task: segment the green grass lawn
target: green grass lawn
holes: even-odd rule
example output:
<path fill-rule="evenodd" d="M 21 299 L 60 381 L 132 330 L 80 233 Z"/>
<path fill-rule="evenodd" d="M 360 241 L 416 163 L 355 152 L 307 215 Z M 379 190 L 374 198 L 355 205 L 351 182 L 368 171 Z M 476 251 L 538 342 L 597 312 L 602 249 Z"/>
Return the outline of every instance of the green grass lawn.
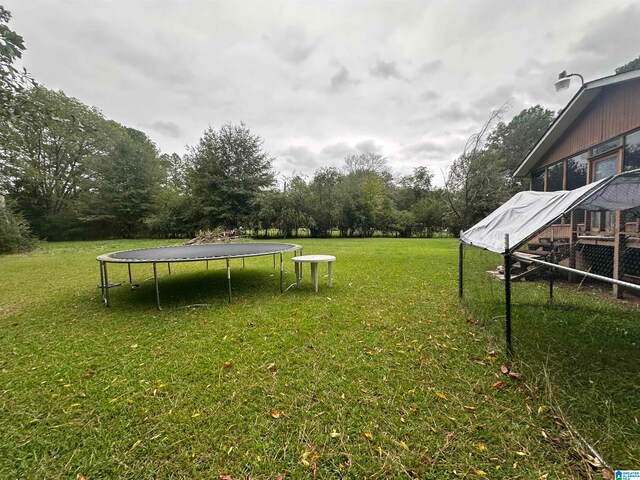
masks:
<path fill-rule="evenodd" d="M 448 239 L 301 239 L 306 254 L 335 254 L 334 285 L 330 290 L 322 282 L 318 295 L 311 290 L 308 267 L 302 288 L 279 293 L 278 275 L 270 257 L 247 259 L 245 271 L 240 260 L 232 261 L 234 303 L 226 303 L 226 274 L 222 263 L 173 265 L 171 278 L 160 265 L 163 312 L 156 311 L 153 284 L 147 280 L 134 292 L 126 285 L 111 289 L 111 309 L 101 304 L 97 255 L 115 250 L 167 244 L 171 241 L 111 241 L 43 244 L 31 254 L 0 257 L 0 478 L 224 478 L 416 478 L 585 478 L 586 467 L 558 416 L 565 414 L 587 439 L 595 439 L 614 467 L 640 468 L 638 346 L 640 329 L 634 307 L 618 306 L 567 287 L 558 287 L 556 307 L 545 308 L 540 285 L 518 285 L 523 314 L 514 319 L 516 357 L 512 369 L 526 373 L 522 381 L 500 374 L 504 358 L 499 320 L 472 321 L 489 317 L 496 304 L 473 316 L 457 299 L 457 240 Z M 127 282 L 127 266 L 109 266 L 109 280 Z M 150 266 L 132 266 L 135 282 L 151 277 Z M 293 265 L 286 255 L 286 284 L 293 283 Z M 208 308 L 176 309 L 183 304 L 211 302 Z"/>

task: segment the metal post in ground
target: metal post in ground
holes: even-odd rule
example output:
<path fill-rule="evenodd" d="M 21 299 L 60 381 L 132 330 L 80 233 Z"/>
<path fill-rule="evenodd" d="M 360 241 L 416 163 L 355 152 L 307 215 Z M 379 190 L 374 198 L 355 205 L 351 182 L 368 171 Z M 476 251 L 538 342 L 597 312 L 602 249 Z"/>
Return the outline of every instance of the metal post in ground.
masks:
<path fill-rule="evenodd" d="M 458 283 L 458 290 L 459 298 L 463 298 L 463 263 L 464 245 L 461 239 L 460 241 L 459 246 L 459 267 L 458 276 L 459 274 Z M 462 229 L 460 232 L 460 236 L 462 236 Z"/>
<path fill-rule="evenodd" d="M 505 296 L 505 329 L 506 351 L 508 357 L 512 355 L 511 317 L 511 265 L 512 261 L 509 243 L 509 235 L 505 233 L 505 243 L 504 266 Z"/>

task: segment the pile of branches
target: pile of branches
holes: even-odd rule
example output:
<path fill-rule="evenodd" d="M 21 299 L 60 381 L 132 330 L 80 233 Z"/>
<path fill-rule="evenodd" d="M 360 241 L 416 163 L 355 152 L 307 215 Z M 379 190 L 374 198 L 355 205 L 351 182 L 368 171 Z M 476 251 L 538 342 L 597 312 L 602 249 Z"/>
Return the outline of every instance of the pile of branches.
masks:
<path fill-rule="evenodd" d="M 199 231 L 196 237 L 186 242 L 185 245 L 209 244 L 212 243 L 226 243 L 241 238 L 246 237 L 240 229 L 233 229 L 228 231 L 224 231 L 220 228 L 217 228 L 212 230 Z"/>

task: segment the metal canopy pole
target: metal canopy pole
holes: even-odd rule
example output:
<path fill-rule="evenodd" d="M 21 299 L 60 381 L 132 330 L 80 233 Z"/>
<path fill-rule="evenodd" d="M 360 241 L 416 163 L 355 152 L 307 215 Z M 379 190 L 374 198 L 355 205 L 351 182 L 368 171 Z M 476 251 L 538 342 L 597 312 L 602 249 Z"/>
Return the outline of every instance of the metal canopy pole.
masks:
<path fill-rule="evenodd" d="M 458 281 L 458 292 L 459 298 L 463 298 L 463 263 L 464 245 L 461 239 L 460 241 L 459 246 L 459 258 Z M 462 236 L 462 229 L 460 233 Z"/>
<path fill-rule="evenodd" d="M 227 258 L 226 260 L 226 264 L 228 283 L 228 301 L 230 304 L 232 300 L 231 283 L 231 272 L 229 258 Z"/>
<path fill-rule="evenodd" d="M 513 352 L 512 349 L 511 322 L 511 264 L 512 260 L 509 248 L 509 234 L 505 234 L 505 244 L 504 265 L 505 273 L 504 271 L 505 287 L 505 329 L 506 351 L 507 355 L 511 356 Z"/>
<path fill-rule="evenodd" d="M 280 292 L 283 293 L 283 255 L 284 254 L 280 253 Z"/>
<path fill-rule="evenodd" d="M 157 269 L 157 265 L 154 261 L 153 266 L 154 280 L 155 284 L 156 296 L 157 306 L 158 310 L 162 310 L 160 303 L 159 289 L 158 280 Z"/>

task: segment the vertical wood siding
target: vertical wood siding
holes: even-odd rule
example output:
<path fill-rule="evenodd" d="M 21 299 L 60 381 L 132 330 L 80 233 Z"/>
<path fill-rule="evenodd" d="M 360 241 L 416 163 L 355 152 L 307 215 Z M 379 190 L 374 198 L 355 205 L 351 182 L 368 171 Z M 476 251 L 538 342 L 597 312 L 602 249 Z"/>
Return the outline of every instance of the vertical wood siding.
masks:
<path fill-rule="evenodd" d="M 558 141 L 536 165 L 533 170 L 556 162 L 592 147 L 604 141 L 640 127 L 640 80 L 635 80 L 606 88 L 599 94 Z"/>

